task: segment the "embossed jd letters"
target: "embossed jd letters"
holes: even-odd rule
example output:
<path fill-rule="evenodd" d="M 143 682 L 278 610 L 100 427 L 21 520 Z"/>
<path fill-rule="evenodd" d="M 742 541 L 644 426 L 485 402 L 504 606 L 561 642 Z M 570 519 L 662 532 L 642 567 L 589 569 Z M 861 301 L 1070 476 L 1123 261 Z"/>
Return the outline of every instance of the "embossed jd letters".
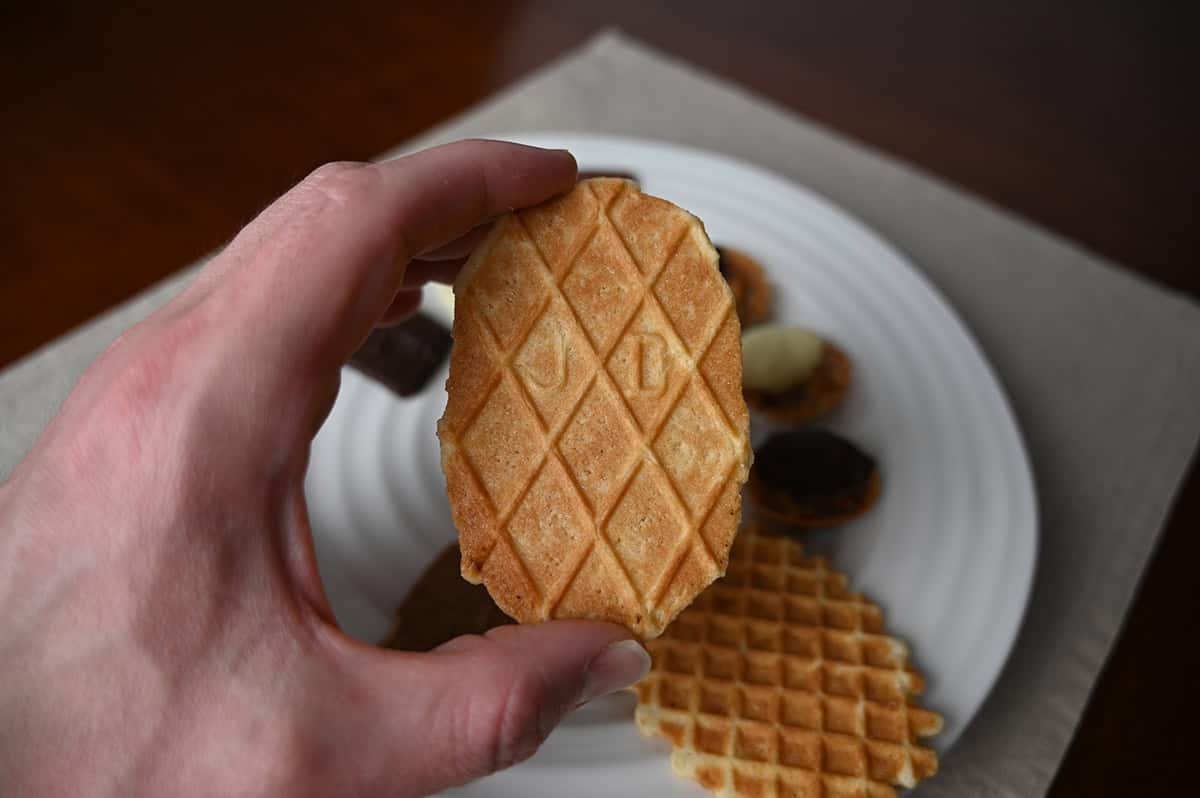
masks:
<path fill-rule="evenodd" d="M 540 390 L 552 390 L 561 388 L 566 384 L 568 375 L 567 352 L 567 336 L 560 321 L 552 319 L 535 342 L 531 335 L 531 343 L 537 343 L 536 356 L 516 365 L 533 385 Z"/>

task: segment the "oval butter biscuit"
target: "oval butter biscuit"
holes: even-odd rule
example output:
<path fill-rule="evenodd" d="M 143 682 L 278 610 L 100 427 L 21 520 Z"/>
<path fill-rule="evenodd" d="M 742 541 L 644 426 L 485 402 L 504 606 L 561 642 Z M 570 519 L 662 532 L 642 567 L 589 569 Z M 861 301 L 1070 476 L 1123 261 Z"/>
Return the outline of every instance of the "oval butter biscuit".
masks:
<path fill-rule="evenodd" d="M 740 494 L 751 460 L 748 413 L 743 399 L 740 327 L 730 290 L 717 269 L 717 254 L 698 219 L 670 203 L 645 194 L 630 180 L 601 178 L 582 181 L 566 196 L 499 218 L 457 277 L 447 407 L 438 427 L 450 503 L 462 550 L 461 571 L 468 581 L 485 585 L 501 609 L 521 623 L 571 617 L 620 623 L 645 640 L 654 637 L 713 580 L 724 573 L 740 517 Z"/>

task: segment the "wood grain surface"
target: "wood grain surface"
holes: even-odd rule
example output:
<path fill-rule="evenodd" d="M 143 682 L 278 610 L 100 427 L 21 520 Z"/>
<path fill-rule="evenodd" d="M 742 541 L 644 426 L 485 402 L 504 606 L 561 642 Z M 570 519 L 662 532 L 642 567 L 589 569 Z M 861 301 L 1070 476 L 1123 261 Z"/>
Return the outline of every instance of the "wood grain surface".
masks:
<path fill-rule="evenodd" d="M 613 24 L 652 44 L 721 74 L 845 133 L 921 166 L 1176 289 L 1200 297 L 1200 228 L 1195 219 L 1200 171 L 1200 121 L 1192 83 L 1198 71 L 1187 4 L 928 0 L 924 3 L 671 1 L 412 3 L 217 2 L 201 3 L 12 3 L 0 5 L 0 143 L 5 159 L 0 207 L 0 366 L 9 363 L 219 246 L 262 207 L 319 163 L 335 159 L 366 159 L 487 96 L 510 81 Z M 1200 609 L 1193 575 L 1200 521 L 1200 482 L 1194 464 L 1164 539 L 1055 784 L 1055 795 L 1160 795 L 1187 783 L 1200 700 L 1186 688 L 1200 671 L 1198 647 L 1179 643 Z"/>

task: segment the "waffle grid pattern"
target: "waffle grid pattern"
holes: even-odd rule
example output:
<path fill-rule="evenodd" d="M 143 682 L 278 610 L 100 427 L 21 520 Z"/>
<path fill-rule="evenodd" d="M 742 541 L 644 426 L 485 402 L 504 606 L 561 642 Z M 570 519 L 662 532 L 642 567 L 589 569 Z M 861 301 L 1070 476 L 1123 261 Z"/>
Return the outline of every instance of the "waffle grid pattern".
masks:
<path fill-rule="evenodd" d="M 672 763 L 676 771 L 725 796 L 757 796 L 777 798 L 897 795 L 893 785 L 910 787 L 937 771 L 936 753 L 916 742 L 941 730 L 941 716 L 914 705 L 924 683 L 908 666 L 906 646 L 883 633 L 883 615 L 877 606 L 848 590 L 845 575 L 829 570 L 823 557 L 804 558 L 800 545 L 788 539 L 764 536 L 753 525 L 742 530 L 733 547 L 727 576 L 710 587 L 670 625 L 662 637 L 648 644 L 655 666 L 638 687 L 637 723 L 644 734 L 664 736 L 674 744 Z"/>
<path fill-rule="evenodd" d="M 505 235 L 533 243 L 540 266 L 540 300 L 529 304 L 525 319 L 503 319 L 503 328 L 483 314 L 490 359 L 499 367 L 458 432 L 469 475 L 489 500 L 494 536 L 480 566 L 481 572 L 501 546 L 508 549 L 544 618 L 552 618 L 590 557 L 602 557 L 604 570 L 619 577 L 618 587 L 638 610 L 624 622 L 644 637 L 655 637 L 689 599 L 664 602 L 686 560 L 692 556 L 708 574 L 701 587 L 725 571 L 726 551 L 713 551 L 702 531 L 724 492 L 738 490 L 744 478 L 749 431 L 737 429 L 700 367 L 724 327 L 735 322 L 732 302 L 722 287 L 715 322 L 681 332 L 663 300 L 678 314 L 689 298 L 663 286 L 673 260 L 694 233 L 695 221 L 678 210 L 670 245 L 653 260 L 612 221 L 612 208 L 637 188 L 623 182 L 620 189 L 602 200 L 586 183 L 581 185 L 596 203 L 595 225 L 576 244 L 564 265 L 556 264 L 520 213 L 511 216 Z M 511 497 L 489 486 L 488 463 L 473 460 L 469 440 L 477 421 L 500 393 L 520 398 L 504 409 L 527 417 L 509 421 L 529 424 L 540 444 L 529 461 L 534 466 Z M 595 533 L 568 544 L 576 550 L 561 553 L 557 568 L 543 574 L 520 553 L 521 543 L 513 526 L 529 495 L 542 480 L 567 489 L 559 498 L 575 521 Z M 656 501 L 679 532 L 666 557 L 641 565 L 650 572 L 637 574 L 615 545 L 610 528 L 632 490 L 654 490 Z M 573 426 L 582 408 L 592 403 L 625 438 L 631 455 L 602 496 L 585 486 L 562 440 L 580 432 Z M 658 456 L 684 403 L 717 433 L 721 476 L 698 495 L 679 484 L 668 458 Z M 586 288 L 575 290 L 571 283 L 580 273 L 579 261 L 597 236 L 614 233 L 629 267 L 616 275 L 630 284 L 631 295 L 606 306 L 617 313 L 618 333 L 589 322 L 596 309 L 585 307 Z M 666 339 L 664 349 L 685 354 L 672 379 L 650 387 L 651 401 L 647 404 L 644 386 L 630 386 L 614 377 L 616 352 L 631 341 L 630 330 L 638 323 L 648 323 Z M 536 329 L 545 337 L 555 329 L 571 343 L 570 378 L 540 380 L 522 363 Z M 567 412 L 541 399 L 547 386 L 561 392 Z"/>

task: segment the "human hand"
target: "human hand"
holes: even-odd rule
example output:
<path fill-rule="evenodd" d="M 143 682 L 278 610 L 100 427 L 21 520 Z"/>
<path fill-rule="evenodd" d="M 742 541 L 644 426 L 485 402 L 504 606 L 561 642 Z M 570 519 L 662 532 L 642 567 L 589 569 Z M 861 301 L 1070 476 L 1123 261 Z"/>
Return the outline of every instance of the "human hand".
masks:
<path fill-rule="evenodd" d="M 403 318 L 418 306 L 422 281 L 451 276 L 489 218 L 570 189 L 576 168 L 569 153 L 469 140 L 381 164 L 332 164 L 317 170 L 249 224 L 179 297 L 120 338 L 85 374 L 33 450 L 0 488 L 0 793 L 7 795 L 284 795 L 417 796 L 478 777 L 528 757 L 565 713 L 581 702 L 628 685 L 644 675 L 649 658 L 622 627 L 592 622 L 561 622 L 496 629 L 485 637 L 461 637 L 426 655 L 391 652 L 353 641 L 338 630 L 318 577 L 302 488 L 311 439 L 334 403 L 341 365 L 377 323 Z"/>

